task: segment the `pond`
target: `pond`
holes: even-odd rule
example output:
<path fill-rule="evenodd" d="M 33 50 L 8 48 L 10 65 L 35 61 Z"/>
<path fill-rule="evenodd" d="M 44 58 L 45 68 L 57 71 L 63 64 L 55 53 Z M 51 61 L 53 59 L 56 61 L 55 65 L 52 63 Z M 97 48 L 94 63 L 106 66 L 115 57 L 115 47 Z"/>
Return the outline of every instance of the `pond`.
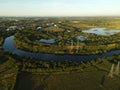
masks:
<path fill-rule="evenodd" d="M 63 61 L 67 60 L 72 61 L 88 61 L 93 60 L 98 58 L 107 57 L 111 56 L 115 54 L 120 54 L 120 50 L 116 50 L 108 52 L 103 54 L 97 55 L 59 55 L 53 54 L 39 53 L 41 52 L 38 53 L 30 52 L 22 50 L 16 48 L 14 44 L 14 36 L 9 36 L 11 37 L 7 37 L 4 42 L 3 46 L 4 52 L 8 51 L 12 53 L 13 54 L 15 54 L 21 56 L 30 57 L 39 59 L 44 60 L 52 60 Z"/>
<path fill-rule="evenodd" d="M 79 41 L 83 41 L 88 37 L 82 36 L 76 36 L 76 39 Z"/>
<path fill-rule="evenodd" d="M 35 40 L 38 42 L 47 43 L 51 44 L 55 43 L 55 39 L 41 39 L 39 40 Z"/>
<path fill-rule="evenodd" d="M 120 30 L 108 30 L 104 28 L 90 28 L 92 29 L 84 30 L 81 32 L 87 33 L 91 33 L 95 34 L 100 35 L 110 36 L 120 32 Z"/>

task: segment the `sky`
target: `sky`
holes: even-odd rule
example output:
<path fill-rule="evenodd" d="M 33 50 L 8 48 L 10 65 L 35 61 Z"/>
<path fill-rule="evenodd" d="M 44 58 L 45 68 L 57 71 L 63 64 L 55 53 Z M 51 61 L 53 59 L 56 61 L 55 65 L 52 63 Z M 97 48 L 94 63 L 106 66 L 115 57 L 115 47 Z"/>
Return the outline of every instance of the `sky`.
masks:
<path fill-rule="evenodd" d="M 0 0 L 0 16 L 120 16 L 120 0 Z"/>

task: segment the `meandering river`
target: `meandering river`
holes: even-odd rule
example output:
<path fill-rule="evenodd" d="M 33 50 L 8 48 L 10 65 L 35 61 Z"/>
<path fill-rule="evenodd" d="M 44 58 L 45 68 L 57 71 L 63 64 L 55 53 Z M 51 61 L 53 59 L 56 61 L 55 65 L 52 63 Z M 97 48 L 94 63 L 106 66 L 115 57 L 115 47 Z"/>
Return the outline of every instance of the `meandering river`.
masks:
<path fill-rule="evenodd" d="M 108 57 L 112 56 L 116 54 L 120 54 L 120 50 L 116 50 L 108 52 L 103 54 L 95 55 L 59 55 L 53 54 L 39 53 L 41 52 L 38 53 L 30 52 L 22 50 L 16 48 L 14 44 L 14 36 L 9 36 L 11 37 L 7 37 L 4 42 L 3 45 L 4 52 L 8 51 L 12 53 L 13 54 L 15 54 L 21 56 L 30 57 L 39 59 L 44 60 L 55 60 L 62 61 L 66 60 L 77 61 L 89 61 L 95 59 L 104 57 Z"/>

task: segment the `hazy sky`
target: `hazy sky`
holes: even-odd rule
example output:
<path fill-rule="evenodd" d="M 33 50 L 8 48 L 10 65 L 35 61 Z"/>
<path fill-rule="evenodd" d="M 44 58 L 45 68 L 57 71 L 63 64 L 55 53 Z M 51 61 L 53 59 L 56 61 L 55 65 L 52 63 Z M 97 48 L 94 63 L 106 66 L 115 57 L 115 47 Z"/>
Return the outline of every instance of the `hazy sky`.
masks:
<path fill-rule="evenodd" d="M 102 16 L 106 15 L 115 16 L 120 16 L 120 0 L 0 0 L 0 16 Z"/>

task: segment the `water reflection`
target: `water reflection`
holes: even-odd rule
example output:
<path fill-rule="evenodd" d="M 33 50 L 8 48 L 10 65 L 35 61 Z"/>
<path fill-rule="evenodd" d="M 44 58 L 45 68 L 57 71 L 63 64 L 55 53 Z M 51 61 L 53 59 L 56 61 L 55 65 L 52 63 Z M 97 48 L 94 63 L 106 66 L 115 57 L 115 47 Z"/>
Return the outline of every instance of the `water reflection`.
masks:
<path fill-rule="evenodd" d="M 38 42 L 48 43 L 52 44 L 55 43 L 55 39 L 41 39 L 39 40 L 35 40 Z"/>
<path fill-rule="evenodd" d="M 82 36 L 78 36 L 75 38 L 79 41 L 83 41 L 88 37 Z"/>
<path fill-rule="evenodd" d="M 21 56 L 30 57 L 39 59 L 44 60 L 53 60 L 62 61 L 66 60 L 77 61 L 88 61 L 99 58 L 112 56 L 112 55 L 116 54 L 120 54 L 120 50 L 116 50 L 112 51 L 99 55 L 57 55 L 53 54 L 39 53 L 41 52 L 38 53 L 30 52 L 22 50 L 16 48 L 14 44 L 14 36 L 9 36 L 11 37 L 7 37 L 4 42 L 3 47 L 3 48 L 5 52 L 8 51 L 14 54 Z"/>
<path fill-rule="evenodd" d="M 87 33 L 91 33 L 99 35 L 103 35 L 108 36 L 113 35 L 120 32 L 120 30 L 107 30 L 104 28 L 93 28 L 88 30 L 84 30 L 81 32 Z"/>

